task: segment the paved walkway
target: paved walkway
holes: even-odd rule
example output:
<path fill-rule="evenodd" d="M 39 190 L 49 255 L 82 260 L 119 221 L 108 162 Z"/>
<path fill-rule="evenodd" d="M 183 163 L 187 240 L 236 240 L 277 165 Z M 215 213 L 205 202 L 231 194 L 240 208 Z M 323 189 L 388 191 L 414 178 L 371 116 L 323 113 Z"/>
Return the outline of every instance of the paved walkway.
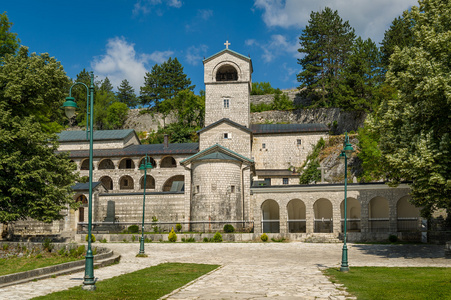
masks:
<path fill-rule="evenodd" d="M 186 262 L 220 264 L 222 267 L 186 286 L 167 297 L 169 299 L 261 299 L 270 297 L 274 299 L 348 299 L 347 294 L 321 274 L 321 269 L 328 267 L 336 267 L 340 266 L 342 244 L 321 244 L 292 242 L 288 243 L 152 243 L 146 244 L 147 258 L 136 258 L 135 256 L 139 249 L 139 243 L 129 244 L 101 244 L 121 254 L 122 258 L 119 264 L 95 270 L 95 277 L 102 280 L 165 262 Z M 350 267 L 357 266 L 424 266 L 451 267 L 451 259 L 444 258 L 444 246 L 428 245 L 366 245 L 348 244 L 349 262 Z M 0 289 L 0 299 L 28 299 L 82 284 L 83 272 L 75 274 L 12 286 Z"/>

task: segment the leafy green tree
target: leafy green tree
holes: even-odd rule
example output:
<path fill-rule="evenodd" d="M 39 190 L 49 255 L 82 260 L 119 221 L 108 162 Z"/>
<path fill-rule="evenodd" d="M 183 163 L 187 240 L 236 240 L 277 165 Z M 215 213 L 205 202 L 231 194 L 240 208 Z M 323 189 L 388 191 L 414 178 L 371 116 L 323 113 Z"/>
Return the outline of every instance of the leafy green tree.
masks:
<path fill-rule="evenodd" d="M 123 126 L 127 117 L 129 109 L 125 103 L 117 102 L 113 102 L 107 109 L 107 117 L 106 115 L 107 125 L 108 129 L 121 129 Z"/>
<path fill-rule="evenodd" d="M 144 79 L 145 79 L 144 86 L 140 88 L 141 96 L 141 104 L 151 107 L 159 108 L 159 104 L 164 100 L 174 98 L 181 90 L 194 90 L 195 85 L 191 85 L 191 81 L 183 71 L 183 67 L 176 58 L 169 58 L 168 61 L 164 62 L 160 65 L 157 64 L 153 66 L 151 72 L 147 72 Z"/>
<path fill-rule="evenodd" d="M 275 93 L 275 89 L 273 88 L 269 82 L 253 82 L 252 84 L 252 88 L 251 95 L 262 95 L 271 94 Z"/>
<path fill-rule="evenodd" d="M 375 93 L 382 83 L 381 65 L 379 51 L 376 45 L 371 39 L 363 40 L 358 36 L 353 46 L 345 66 L 340 70 L 341 78 L 339 87 L 337 93 L 337 103 L 339 107 L 348 110 L 352 110 L 371 111 L 377 105 L 376 100 Z"/>
<path fill-rule="evenodd" d="M 300 184 L 308 184 L 314 181 L 316 182 L 321 180 L 321 171 L 317 169 L 321 166 L 320 165 L 318 157 L 320 152 L 325 146 L 325 142 L 321 137 L 315 146 L 312 151 L 307 157 L 305 162 L 301 168 L 303 173 L 300 176 Z"/>
<path fill-rule="evenodd" d="M 293 101 L 290 100 L 289 97 L 278 88 L 275 91 L 275 93 L 273 101 L 270 107 L 274 110 L 280 110 L 282 111 L 291 110 L 294 108 Z"/>
<path fill-rule="evenodd" d="M 115 94 L 111 92 L 100 91 L 95 94 L 94 99 L 94 127 L 99 130 L 109 129 L 108 114 L 108 110 L 111 105 L 117 101 Z M 81 123 L 85 125 L 85 122 Z"/>
<path fill-rule="evenodd" d="M 65 217 L 59 213 L 66 208 L 66 204 L 74 204 L 71 187 L 79 175 L 74 173 L 76 165 L 70 161 L 67 154 L 56 154 L 57 147 L 57 137 L 54 132 L 57 127 L 54 123 L 66 95 L 69 81 L 60 63 L 46 54 L 37 55 L 33 54 L 29 56 L 27 47 L 21 47 L 16 55 L 6 54 L 0 69 L 0 134 L 2 138 L 0 150 L 0 222 L 5 223 L 29 217 L 47 222 Z"/>
<path fill-rule="evenodd" d="M 381 133 L 369 130 L 367 124 L 363 127 L 359 128 L 358 132 L 359 148 L 360 150 L 357 155 L 360 160 L 361 159 L 363 172 L 358 180 L 361 182 L 368 182 L 377 181 L 385 178 L 386 173 L 382 159 L 382 154 L 379 145 L 380 138 L 380 134 Z"/>
<path fill-rule="evenodd" d="M 19 46 L 20 41 L 17 37 L 17 33 L 10 32 L 10 28 L 14 24 L 10 22 L 5 11 L 3 14 L 0 14 L 0 59 L 4 57 L 7 54 L 15 54 Z"/>
<path fill-rule="evenodd" d="M 86 88 L 81 85 L 77 85 L 72 88 L 71 96 L 74 97 L 78 107 L 80 108 L 76 111 L 76 115 L 75 119 L 79 126 L 86 126 L 87 102 L 87 92 Z M 90 73 L 84 69 L 77 75 L 77 78 L 71 83 L 79 82 L 84 83 L 88 88 L 90 85 Z M 96 86 L 95 91 L 99 89 Z"/>
<path fill-rule="evenodd" d="M 384 37 L 382 41 L 380 50 L 381 54 L 381 62 L 385 70 L 387 70 L 389 65 L 389 60 L 390 56 L 394 53 L 395 47 L 399 47 L 401 49 L 412 45 L 414 37 L 413 38 L 412 28 L 413 24 L 411 19 L 399 16 L 393 20 L 391 25 L 389 29 L 385 31 Z"/>
<path fill-rule="evenodd" d="M 21 47 L 16 55 L 7 54 L 3 59 L 3 63 L 0 67 L 0 98 L 8 101 L 14 109 L 14 113 L 20 112 L 29 115 L 33 115 L 40 124 L 45 132 L 57 132 L 61 130 L 65 121 L 64 113 L 60 107 L 66 97 L 70 82 L 65 73 L 60 63 L 46 53 L 38 55 L 34 53 L 29 56 L 28 47 Z"/>
<path fill-rule="evenodd" d="M 106 77 L 102 82 L 101 80 L 100 88 L 99 86 L 100 91 L 111 92 L 113 92 L 113 87 L 108 77 Z"/>
<path fill-rule="evenodd" d="M 303 31 L 299 38 L 301 47 L 297 50 L 304 56 L 297 61 L 302 67 L 303 70 L 297 75 L 297 79 L 301 84 L 299 87 L 303 96 L 312 99 L 312 105 L 318 107 L 325 107 L 336 106 L 335 91 L 339 84 L 340 72 L 350 54 L 355 36 L 354 29 L 350 26 L 348 21 L 343 22 L 337 11 L 333 11 L 327 6 L 323 11 L 311 13 L 309 23 Z"/>
<path fill-rule="evenodd" d="M 387 83 L 398 90 L 398 98 L 383 101 L 376 115 L 368 120 L 369 125 L 372 132 L 380 132 L 380 149 L 382 153 L 383 161 L 387 168 L 391 183 L 396 184 L 403 180 L 411 180 L 411 194 L 413 203 L 422 208 L 423 214 L 427 216 L 435 209 L 444 208 L 451 212 L 451 141 L 450 137 L 451 127 L 450 117 L 451 113 L 451 66 L 450 61 L 451 53 L 450 40 L 451 24 L 449 20 L 451 13 L 451 2 L 439 0 L 421 0 L 418 7 L 413 5 L 410 12 L 405 12 L 403 16 L 413 22 L 412 32 L 414 39 L 412 45 L 402 48 L 396 47 L 390 58 L 390 65 L 386 77 Z"/>
<path fill-rule="evenodd" d="M 138 104 L 138 99 L 135 93 L 133 88 L 130 84 L 127 79 L 124 79 L 119 87 L 117 87 L 118 91 L 116 95 L 117 95 L 118 101 L 126 104 L 128 108 L 133 108 L 137 106 Z"/>

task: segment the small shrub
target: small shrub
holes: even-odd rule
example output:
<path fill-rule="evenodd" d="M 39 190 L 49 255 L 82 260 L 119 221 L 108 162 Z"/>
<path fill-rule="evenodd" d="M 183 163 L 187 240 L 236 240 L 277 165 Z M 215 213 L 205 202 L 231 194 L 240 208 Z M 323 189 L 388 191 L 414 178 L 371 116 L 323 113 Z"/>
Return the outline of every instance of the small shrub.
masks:
<path fill-rule="evenodd" d="M 139 231 L 139 226 L 137 225 L 132 225 L 130 226 L 129 226 L 127 230 L 129 234 L 130 233 L 138 233 Z"/>
<path fill-rule="evenodd" d="M 91 241 L 93 244 L 96 240 L 95 235 L 91 234 Z M 85 238 L 86 243 L 88 240 L 88 233 Z"/>
<path fill-rule="evenodd" d="M 268 240 L 268 236 L 264 233 L 263 233 L 260 238 L 263 242 L 267 242 Z"/>
<path fill-rule="evenodd" d="M 172 228 L 168 236 L 168 240 L 171 242 L 175 242 L 177 241 L 177 237 L 176 233 L 175 233 L 173 228 Z"/>
<path fill-rule="evenodd" d="M 5 251 L 9 249 L 9 244 L 3 244 L 2 247 L 3 250 Z"/>
<path fill-rule="evenodd" d="M 195 238 L 191 237 L 189 238 L 183 238 L 181 239 L 183 243 L 184 242 L 195 242 Z"/>
<path fill-rule="evenodd" d="M 59 255 L 62 256 L 67 256 L 67 252 L 65 248 L 63 248 L 65 247 L 61 248 L 58 252 Z"/>
<path fill-rule="evenodd" d="M 38 259 L 42 258 L 42 254 L 37 254 L 36 257 Z"/>
<path fill-rule="evenodd" d="M 80 246 L 72 253 L 71 253 L 73 257 L 79 257 L 83 255 L 86 251 L 85 247 L 86 246 L 82 245 Z"/>
<path fill-rule="evenodd" d="M 223 229 L 225 233 L 233 233 L 235 230 L 234 226 L 230 224 L 226 224 Z"/>
<path fill-rule="evenodd" d="M 395 235 L 389 235 L 389 236 L 388 240 L 392 243 L 394 243 L 398 241 L 398 237 Z"/>
<path fill-rule="evenodd" d="M 270 239 L 274 242 L 284 242 L 286 239 L 282 237 L 283 238 L 278 239 L 272 238 Z"/>
<path fill-rule="evenodd" d="M 145 243 L 149 243 L 152 242 L 152 239 L 146 238 L 144 240 Z"/>
<path fill-rule="evenodd" d="M 50 239 L 46 238 L 45 239 L 43 243 L 43 249 L 49 251 L 47 252 L 51 252 L 54 247 L 54 245 L 52 244 Z"/>
<path fill-rule="evenodd" d="M 107 243 L 107 242 L 106 238 L 104 238 L 99 242 L 103 243 Z"/>
<path fill-rule="evenodd" d="M 181 231 L 182 227 L 183 226 L 179 223 L 177 223 L 176 225 L 176 229 L 179 233 Z"/>
<path fill-rule="evenodd" d="M 206 237 L 204 237 L 203 240 L 203 242 L 211 242 L 211 239 L 210 239 Z"/>
<path fill-rule="evenodd" d="M 223 241 L 222 236 L 220 232 L 216 232 L 213 238 L 213 241 L 216 242 L 221 242 Z"/>
<path fill-rule="evenodd" d="M 127 239 L 124 238 L 123 241 L 124 243 L 128 243 Z"/>
<path fill-rule="evenodd" d="M 132 242 L 135 242 L 136 238 L 135 235 L 132 235 L 131 240 L 132 238 Z"/>

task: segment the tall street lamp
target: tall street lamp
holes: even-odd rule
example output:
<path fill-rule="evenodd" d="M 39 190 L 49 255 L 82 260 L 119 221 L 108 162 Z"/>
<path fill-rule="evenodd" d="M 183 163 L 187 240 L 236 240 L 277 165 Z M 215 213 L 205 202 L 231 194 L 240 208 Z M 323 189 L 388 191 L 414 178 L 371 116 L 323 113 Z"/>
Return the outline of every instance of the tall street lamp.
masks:
<path fill-rule="evenodd" d="M 82 289 L 93 291 L 96 289 L 94 276 L 93 255 L 91 247 L 92 213 L 92 177 L 93 169 L 92 171 L 93 159 L 93 111 L 94 89 L 94 76 L 93 72 L 90 72 L 90 87 L 81 82 L 75 82 L 70 88 L 69 95 L 63 105 L 66 115 L 70 119 L 75 115 L 75 111 L 78 107 L 74 99 L 71 95 L 72 88 L 76 85 L 83 85 L 87 90 L 87 138 L 90 142 L 89 151 L 89 191 L 88 214 L 88 246 L 85 263 L 85 274 Z"/>
<path fill-rule="evenodd" d="M 344 190 L 344 242 L 342 252 L 342 261 L 340 271 L 343 272 L 349 272 L 348 259 L 348 251 L 346 243 L 347 227 L 347 161 L 351 156 L 354 151 L 352 146 L 349 141 L 349 138 L 346 131 L 345 136 L 344 147 L 339 157 L 344 160 L 345 166 Z"/>
<path fill-rule="evenodd" d="M 146 182 L 147 178 L 146 177 L 147 173 L 147 169 L 152 169 L 152 165 L 149 158 L 148 157 L 146 153 L 146 156 L 144 160 L 140 166 L 139 169 L 144 172 L 144 180 L 143 185 L 144 183 L 143 202 L 143 206 L 142 227 L 142 234 L 140 242 L 140 248 L 139 252 L 137 256 L 144 257 L 148 256 L 145 254 L 144 247 L 144 230 L 145 210 L 145 206 L 146 186 Z"/>

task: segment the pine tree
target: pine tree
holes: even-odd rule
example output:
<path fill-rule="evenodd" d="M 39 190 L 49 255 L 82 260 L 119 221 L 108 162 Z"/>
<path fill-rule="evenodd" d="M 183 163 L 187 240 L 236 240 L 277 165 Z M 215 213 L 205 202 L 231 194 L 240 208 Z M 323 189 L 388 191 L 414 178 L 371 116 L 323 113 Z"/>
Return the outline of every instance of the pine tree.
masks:
<path fill-rule="evenodd" d="M 138 104 L 138 99 L 135 93 L 133 88 L 129 83 L 127 79 L 124 79 L 119 87 L 117 87 L 118 91 L 117 94 L 118 101 L 127 105 L 127 107 L 132 108 L 136 107 Z"/>
<path fill-rule="evenodd" d="M 113 91 L 113 87 L 108 77 L 107 77 L 101 82 L 100 87 L 100 91 L 111 92 Z"/>
<path fill-rule="evenodd" d="M 160 65 L 157 64 L 153 66 L 151 72 L 146 72 L 144 86 L 140 88 L 141 94 L 141 104 L 151 107 L 155 107 L 158 109 L 159 104 L 164 100 L 174 98 L 181 90 L 194 90 L 195 86 L 191 85 L 191 81 L 183 72 L 183 68 L 176 58 L 169 58 L 168 60 Z"/>
<path fill-rule="evenodd" d="M 10 28 L 14 24 L 10 22 L 6 14 L 6 12 L 2 13 L 4 14 L 0 14 L 0 59 L 6 55 L 7 54 L 15 54 L 19 46 L 20 41 L 17 37 L 17 33 L 14 33 L 10 32 Z"/>
<path fill-rule="evenodd" d="M 345 65 L 340 71 L 340 85 L 337 92 L 337 103 L 339 107 L 348 110 L 372 111 L 377 104 L 375 94 L 383 81 L 382 79 L 380 57 L 379 51 L 375 43 L 370 39 L 363 41 L 359 36 L 353 45 L 351 53 L 348 58 Z"/>
<path fill-rule="evenodd" d="M 385 31 L 384 38 L 381 43 L 381 49 L 380 47 L 381 55 L 381 62 L 386 71 L 388 69 L 390 56 L 394 53 L 395 47 L 399 47 L 401 49 L 408 46 L 411 46 L 413 42 L 412 26 L 413 26 L 412 20 L 399 16 L 393 20 L 391 25 L 389 29 Z"/>
<path fill-rule="evenodd" d="M 304 96 L 311 98 L 313 106 L 335 106 L 335 89 L 339 83 L 339 72 L 350 53 L 355 36 L 354 29 L 350 26 L 348 21 L 344 22 L 339 16 L 337 11 L 332 11 L 329 7 L 319 12 L 311 12 L 308 24 L 299 38 L 301 47 L 297 50 L 304 55 L 298 62 L 304 69 L 297 75 L 297 79 L 301 84 L 299 88 Z"/>

